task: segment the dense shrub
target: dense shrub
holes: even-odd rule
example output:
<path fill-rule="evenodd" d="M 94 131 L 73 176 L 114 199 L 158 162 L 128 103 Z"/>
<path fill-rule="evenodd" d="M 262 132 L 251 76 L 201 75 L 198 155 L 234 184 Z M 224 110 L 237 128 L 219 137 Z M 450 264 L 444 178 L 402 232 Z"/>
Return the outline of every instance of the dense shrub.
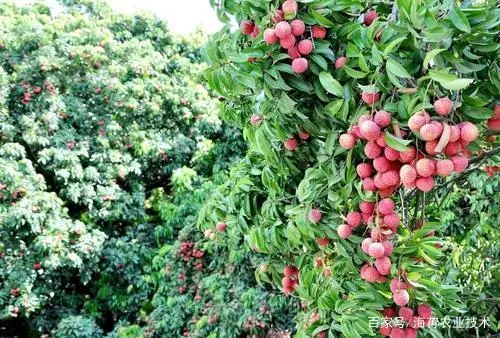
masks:
<path fill-rule="evenodd" d="M 236 1 L 212 2 L 225 21 L 234 15 L 241 27 L 235 32 L 228 27 L 213 36 L 203 53 L 212 66 L 205 72 L 209 85 L 223 97 L 222 115 L 243 128 L 249 147 L 246 158 L 232 170 L 230 180 L 220 187 L 200 215 L 199 224 L 202 231 L 213 230 L 218 222 L 226 223 L 228 237 L 243 239 L 251 249 L 268 257 L 268 270 L 256 270 L 256 275 L 302 300 L 307 306 L 297 319 L 298 336 L 360 337 L 378 335 L 397 337 L 438 336 L 458 332 L 436 325 L 435 319 L 462 315 L 465 308 L 462 277 L 453 276 L 444 264 L 448 248 L 454 244 L 440 237 L 447 221 L 441 211 L 442 201 L 448 201 L 452 181 L 459 180 L 491 158 L 498 165 L 499 142 L 481 136 L 498 133 L 500 79 L 497 36 L 500 11 L 492 1 L 338 1 Z M 399 318 L 402 328 L 395 321 L 381 328 L 381 320 Z M 449 210 L 459 215 L 459 207 L 450 205 Z M 498 237 L 498 229 L 493 229 L 493 238 Z"/>

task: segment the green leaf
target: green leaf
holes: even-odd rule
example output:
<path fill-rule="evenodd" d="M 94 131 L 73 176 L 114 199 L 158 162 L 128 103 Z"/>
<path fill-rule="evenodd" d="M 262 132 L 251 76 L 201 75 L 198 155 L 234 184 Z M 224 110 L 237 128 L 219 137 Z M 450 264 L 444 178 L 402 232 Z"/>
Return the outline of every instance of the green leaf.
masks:
<path fill-rule="evenodd" d="M 350 77 L 355 78 L 357 79 L 366 77 L 369 74 L 355 70 L 347 66 L 345 66 L 342 68 Z"/>
<path fill-rule="evenodd" d="M 468 20 L 461 10 L 456 6 L 454 5 L 450 10 L 448 13 L 448 17 L 452 22 L 454 26 L 460 30 L 465 32 L 470 33 L 471 29 L 470 25 Z"/>
<path fill-rule="evenodd" d="M 437 56 L 437 55 L 443 51 L 447 50 L 445 49 L 435 49 L 431 51 L 430 51 L 426 56 L 423 63 L 423 67 L 424 69 L 428 69 L 428 67 L 427 67 L 431 60 Z"/>
<path fill-rule="evenodd" d="M 339 97 L 343 97 L 344 93 L 342 85 L 336 80 L 333 77 L 330 73 L 322 71 L 319 75 L 319 79 L 321 84 L 325 89 L 328 92 L 334 95 Z"/>
<path fill-rule="evenodd" d="M 335 24 L 332 22 L 317 11 L 313 9 L 312 8 L 311 13 L 312 15 L 317 22 L 321 25 L 327 27 L 331 27 Z"/>
<path fill-rule="evenodd" d="M 391 134 L 387 131 L 386 131 L 384 135 L 384 139 L 387 145 L 392 148 L 398 151 L 403 152 L 410 151 L 410 148 L 406 146 L 412 142 L 411 140 L 405 140 L 397 137 Z"/>
<path fill-rule="evenodd" d="M 460 90 L 465 88 L 471 84 L 474 80 L 475 79 L 458 79 L 456 80 L 444 83 L 441 83 L 441 85 L 445 88 L 449 90 Z"/>
<path fill-rule="evenodd" d="M 387 70 L 393 74 L 401 78 L 411 78 L 411 76 L 406 69 L 393 59 L 388 59 L 386 63 Z"/>
<path fill-rule="evenodd" d="M 406 37 L 402 37 L 395 40 L 394 40 L 386 46 L 383 53 L 384 57 L 387 57 L 390 53 L 398 48 L 400 43 L 406 39 Z"/>

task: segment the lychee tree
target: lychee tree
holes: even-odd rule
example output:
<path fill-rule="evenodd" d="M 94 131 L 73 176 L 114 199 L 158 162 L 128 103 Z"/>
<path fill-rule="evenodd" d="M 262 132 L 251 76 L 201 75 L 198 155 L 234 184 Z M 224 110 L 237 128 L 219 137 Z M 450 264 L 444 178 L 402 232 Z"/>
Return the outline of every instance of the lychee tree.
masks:
<path fill-rule="evenodd" d="M 285 293 L 301 299 L 307 307 L 298 319 L 298 335 L 359 337 L 377 335 L 414 338 L 417 334 L 439 336 L 440 329 L 434 319 L 460 312 L 459 288 L 444 284 L 440 265 L 447 251 L 447 242 L 438 237 L 441 223 L 435 212 L 458 181 L 476 168 L 497 163 L 500 150 L 495 137 L 500 119 L 500 80 L 498 32 L 500 13 L 493 1 L 330 1 L 228 1 L 212 3 L 224 21 L 234 17 L 241 27 L 236 30 L 227 27 L 213 36 L 205 48 L 205 56 L 211 65 L 205 76 L 210 86 L 219 93 L 222 116 L 243 128 L 249 148 L 246 158 L 232 170 L 231 179 L 216 192 L 199 215 L 200 228 L 213 234 L 212 240 L 245 241 L 254 251 L 267 254 L 270 262 L 256 269 L 257 280 L 273 283 Z M 214 231 L 218 222 L 226 225 L 223 233 Z M 394 319 L 391 325 L 379 325 L 384 317 Z"/>

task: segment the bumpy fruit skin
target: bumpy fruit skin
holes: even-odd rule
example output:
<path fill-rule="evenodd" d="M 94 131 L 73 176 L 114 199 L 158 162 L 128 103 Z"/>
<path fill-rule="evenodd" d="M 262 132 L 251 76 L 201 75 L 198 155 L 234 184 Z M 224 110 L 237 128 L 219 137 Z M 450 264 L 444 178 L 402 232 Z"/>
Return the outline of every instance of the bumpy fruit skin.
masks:
<path fill-rule="evenodd" d="M 374 258 L 379 258 L 384 256 L 385 249 L 383 245 L 380 243 L 373 243 L 369 246 L 368 251 L 370 256 Z"/>
<path fill-rule="evenodd" d="M 399 173 L 393 169 L 382 174 L 382 179 L 383 183 L 389 187 L 391 187 L 399 185 L 400 181 Z"/>
<path fill-rule="evenodd" d="M 405 290 L 408 288 L 408 284 L 398 279 L 393 279 L 390 284 L 390 289 L 393 294 L 399 290 Z"/>
<path fill-rule="evenodd" d="M 419 316 L 425 319 L 431 318 L 432 316 L 432 309 L 429 305 L 425 304 L 422 304 L 417 307 L 417 312 Z"/>
<path fill-rule="evenodd" d="M 398 160 L 400 155 L 398 151 L 390 147 L 386 147 L 384 150 L 384 156 L 390 161 L 394 161 Z"/>
<path fill-rule="evenodd" d="M 389 170 L 390 166 L 390 162 L 389 161 L 386 157 L 382 156 L 378 157 L 373 160 L 373 166 L 375 170 L 380 173 L 383 173 Z"/>
<path fill-rule="evenodd" d="M 218 222 L 216 225 L 216 227 L 217 231 L 222 232 L 224 232 L 225 231 L 227 226 L 226 224 L 222 222 Z"/>
<path fill-rule="evenodd" d="M 368 121 L 364 121 L 359 124 L 360 128 L 361 134 L 364 138 L 370 141 L 374 141 L 377 139 L 380 134 L 380 127 L 374 122 L 370 120 L 366 120 Z"/>
<path fill-rule="evenodd" d="M 452 159 L 451 159 L 454 165 L 454 171 L 458 173 L 464 172 L 466 168 L 467 170 L 468 165 L 468 161 L 467 157 L 459 155 L 457 156 L 453 156 Z"/>
<path fill-rule="evenodd" d="M 417 178 L 417 172 L 415 168 L 408 164 L 406 164 L 401 167 L 400 172 L 400 177 L 401 181 L 404 186 L 413 184 Z"/>
<path fill-rule="evenodd" d="M 374 117 L 374 122 L 376 123 L 382 128 L 389 126 L 391 122 L 392 118 L 391 114 L 389 112 L 382 110 L 377 112 L 376 113 Z"/>
<path fill-rule="evenodd" d="M 435 164 L 433 160 L 425 158 L 424 158 L 417 161 L 416 166 L 417 173 L 422 177 L 428 177 L 434 174 L 435 170 Z"/>
<path fill-rule="evenodd" d="M 259 35 L 260 31 L 258 27 L 258 26 L 255 25 L 253 30 L 251 34 L 250 34 L 252 38 L 256 38 Z"/>
<path fill-rule="evenodd" d="M 416 155 L 416 151 L 415 147 L 411 146 L 409 146 L 409 150 L 405 152 L 400 152 L 399 155 L 399 161 L 403 163 L 409 163 L 413 161 L 415 159 Z"/>
<path fill-rule="evenodd" d="M 436 113 L 441 116 L 444 117 L 448 116 L 452 111 L 453 109 L 453 103 L 448 97 L 444 97 L 439 99 L 434 102 L 434 108 Z"/>
<path fill-rule="evenodd" d="M 364 148 L 365 155 L 370 159 L 374 159 L 380 156 L 382 151 L 382 148 L 377 145 L 376 142 L 372 141 L 368 142 L 367 142 Z"/>
<path fill-rule="evenodd" d="M 430 117 L 428 113 L 424 111 L 421 111 L 411 116 L 408 121 L 408 126 L 413 132 L 417 132 L 426 124 L 430 122 Z"/>
<path fill-rule="evenodd" d="M 364 14 L 364 23 L 366 26 L 370 26 L 378 17 L 378 13 L 374 10 L 373 10 Z"/>
<path fill-rule="evenodd" d="M 460 132 L 461 139 L 467 142 L 472 142 L 477 139 L 479 135 L 479 131 L 477 127 L 473 124 L 470 122 L 465 122 L 461 125 Z"/>
<path fill-rule="evenodd" d="M 345 133 L 340 136 L 339 141 L 340 146 L 344 149 L 352 149 L 355 145 L 356 141 L 354 137 L 352 135 Z"/>
<path fill-rule="evenodd" d="M 274 32 L 277 37 L 281 39 L 285 38 L 290 35 L 291 35 L 291 27 L 289 23 L 285 21 L 280 21 L 282 22 L 277 23 L 275 27 Z"/>
<path fill-rule="evenodd" d="M 301 57 L 301 55 L 299 54 L 297 46 L 293 46 L 289 48 L 288 48 L 287 52 L 290 58 L 293 60 Z"/>
<path fill-rule="evenodd" d="M 291 151 L 292 151 L 296 150 L 298 143 L 297 145 L 297 140 L 294 138 L 289 138 L 284 142 L 284 146 L 286 150 Z"/>
<path fill-rule="evenodd" d="M 304 33 L 305 29 L 305 25 L 303 21 L 298 19 L 294 19 L 296 20 L 291 21 L 290 25 L 292 34 L 296 36 L 300 36 Z"/>
<path fill-rule="evenodd" d="M 377 281 L 377 279 L 381 277 L 381 276 L 375 268 L 371 266 L 366 265 L 361 268 L 360 273 L 361 277 L 367 281 L 372 283 L 376 281 Z"/>
<path fill-rule="evenodd" d="M 428 192 L 434 188 L 435 182 L 433 177 L 421 177 L 416 180 L 416 188 L 423 192 Z"/>
<path fill-rule="evenodd" d="M 264 41 L 269 45 L 277 43 L 279 40 L 279 38 L 275 35 L 274 31 L 275 30 L 271 28 L 267 28 L 264 32 L 263 35 Z"/>
<path fill-rule="evenodd" d="M 386 198 L 379 201 L 377 208 L 378 212 L 382 214 L 383 215 L 388 215 L 393 213 L 394 211 L 395 206 L 394 202 L 390 199 L 388 198 Z"/>
<path fill-rule="evenodd" d="M 393 295 L 393 299 L 396 304 L 400 306 L 404 306 L 408 304 L 409 300 L 409 295 L 407 291 L 405 290 L 397 290 Z"/>
<path fill-rule="evenodd" d="M 346 224 L 343 224 L 338 227 L 337 232 L 340 238 L 345 239 L 346 239 L 351 235 L 352 231 L 351 227 L 350 226 Z"/>
<path fill-rule="evenodd" d="M 373 202 L 364 201 L 359 204 L 359 209 L 360 209 L 362 213 L 369 214 L 371 215 L 373 212 L 375 208 L 375 203 Z"/>
<path fill-rule="evenodd" d="M 312 223 L 316 224 L 320 222 L 322 217 L 322 216 L 321 212 L 317 209 L 314 208 L 310 210 L 308 214 L 308 220 Z"/>
<path fill-rule="evenodd" d="M 298 47 L 298 52 L 302 55 L 307 55 L 311 53 L 313 49 L 313 44 L 311 40 L 305 39 L 307 40 L 301 40 L 298 44 L 297 49 Z"/>
<path fill-rule="evenodd" d="M 399 309 L 399 316 L 403 318 L 406 321 L 410 321 L 413 317 L 414 313 L 413 309 L 412 309 L 408 307 L 404 307 L 404 306 Z"/>
<path fill-rule="evenodd" d="M 416 338 L 417 336 L 417 330 L 413 328 L 409 327 L 408 326 L 405 330 L 405 338 Z"/>
<path fill-rule="evenodd" d="M 374 105 L 380 98 L 380 93 L 376 92 L 377 93 L 363 92 L 362 94 L 362 98 L 363 102 L 369 105 Z"/>
<path fill-rule="evenodd" d="M 393 244 L 390 242 L 386 240 L 381 243 L 383 245 L 384 249 L 384 256 L 390 256 L 392 254 L 393 248 Z"/>
<path fill-rule="evenodd" d="M 243 20 L 240 24 L 240 28 L 243 34 L 245 35 L 249 35 L 253 32 L 255 27 L 254 23 L 250 20 Z"/>
<path fill-rule="evenodd" d="M 375 185 L 374 180 L 370 177 L 363 179 L 363 189 L 367 191 L 376 191 L 377 189 L 377 187 Z"/>
<path fill-rule="evenodd" d="M 358 227 L 362 222 L 362 218 L 360 213 L 358 212 L 352 211 L 347 214 L 346 219 L 347 224 L 352 227 Z"/>
<path fill-rule="evenodd" d="M 284 36 L 286 37 L 280 39 L 280 46 L 285 49 L 288 49 L 294 46 L 296 41 L 295 36 L 291 35 Z M 276 35 L 276 30 L 275 33 Z"/>
<path fill-rule="evenodd" d="M 311 31 L 312 33 L 312 37 L 316 39 L 324 39 L 326 35 L 326 30 L 325 28 L 321 26 L 316 25 L 312 27 Z"/>
<path fill-rule="evenodd" d="M 316 241 L 319 246 L 327 246 L 329 242 L 329 239 L 327 238 L 319 238 L 321 239 L 317 239 Z"/>
<path fill-rule="evenodd" d="M 460 139 L 461 135 L 461 131 L 459 126 L 457 125 L 451 125 L 450 128 L 450 135 L 449 142 L 456 142 Z"/>
<path fill-rule="evenodd" d="M 366 238 L 362 241 L 361 245 L 362 251 L 367 254 L 369 254 L 369 247 L 373 242 L 374 241 L 370 238 Z"/>
<path fill-rule="evenodd" d="M 420 128 L 420 136 L 422 140 L 427 141 L 431 141 L 435 140 L 440 137 L 440 132 L 439 128 L 436 124 L 430 123 L 426 124 Z"/>
<path fill-rule="evenodd" d="M 446 177 L 452 174 L 454 170 L 454 165 L 452 161 L 447 159 L 442 159 L 444 160 L 438 160 L 436 164 L 436 174 L 442 177 Z"/>
<path fill-rule="evenodd" d="M 301 74 L 305 72 L 308 68 L 308 63 L 307 59 L 303 58 L 297 58 L 292 61 L 292 68 L 297 74 Z"/>
<path fill-rule="evenodd" d="M 391 331 L 391 333 L 390 337 L 393 338 L 405 338 L 405 329 L 397 327 L 393 327 Z"/>
<path fill-rule="evenodd" d="M 296 13 L 298 9 L 298 6 L 296 1 L 294 0 L 286 0 L 282 5 L 282 9 L 285 14 L 287 14 Z"/>
<path fill-rule="evenodd" d="M 289 265 L 284 267 L 283 272 L 284 276 L 289 277 L 294 277 L 298 276 L 298 272 L 299 272 L 297 268 L 296 267 L 292 265 Z"/>
<path fill-rule="evenodd" d="M 347 58 L 343 56 L 341 56 L 337 58 L 335 62 L 335 67 L 336 69 L 340 69 L 346 64 L 347 60 Z"/>
<path fill-rule="evenodd" d="M 500 131 L 500 118 L 497 118 L 493 119 L 489 119 L 487 122 L 487 126 L 490 130 L 495 131 Z"/>
<path fill-rule="evenodd" d="M 391 214 L 384 216 L 384 224 L 393 229 L 397 229 L 400 223 L 400 217 L 399 215 L 395 213 L 391 213 Z"/>
<path fill-rule="evenodd" d="M 386 336 L 390 336 L 392 328 L 391 327 L 386 325 L 387 326 L 381 326 L 379 329 L 379 333 L 383 336 L 388 337 Z"/>
<path fill-rule="evenodd" d="M 368 163 L 360 163 L 359 165 L 358 163 L 356 170 L 359 177 L 363 179 L 371 176 L 371 174 L 373 170 L 372 165 Z"/>
<path fill-rule="evenodd" d="M 276 23 L 280 22 L 284 20 L 284 12 L 281 10 L 276 10 L 270 17 L 270 19 L 273 24 L 278 24 Z"/>
<path fill-rule="evenodd" d="M 389 258 L 384 256 L 384 257 L 377 258 L 375 261 L 375 266 L 377 270 L 380 274 L 385 276 L 389 275 L 391 268 L 391 262 Z"/>
<path fill-rule="evenodd" d="M 309 139 L 311 135 L 306 131 L 305 130 L 301 130 L 298 134 L 299 138 L 305 141 Z"/>

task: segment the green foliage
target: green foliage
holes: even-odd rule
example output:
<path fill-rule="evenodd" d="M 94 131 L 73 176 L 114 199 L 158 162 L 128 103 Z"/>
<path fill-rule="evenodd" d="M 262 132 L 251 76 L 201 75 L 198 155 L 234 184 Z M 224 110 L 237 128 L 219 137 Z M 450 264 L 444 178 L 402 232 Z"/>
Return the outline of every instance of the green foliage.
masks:
<path fill-rule="evenodd" d="M 243 128 L 249 147 L 246 158 L 231 170 L 230 179 L 220 187 L 200 213 L 198 224 L 202 230 L 212 229 L 217 222 L 225 221 L 229 238 L 243 240 L 252 249 L 267 256 L 269 269 L 255 272 L 259 280 L 281 286 L 284 266 L 288 264 L 298 267 L 300 280 L 294 295 L 307 304 L 297 323 L 298 336 L 363 337 L 379 334 L 370 324 L 370 318 L 380 318 L 382 309 L 395 306 L 388 283 L 394 278 L 402 278 L 413 286 L 409 291 L 411 308 L 426 303 L 431 305 L 435 317 L 461 314 L 465 307 L 460 298 L 461 284 L 440 269 L 448 253 L 436 247 L 442 240 L 433 233 L 445 230 L 439 202 L 447 199 L 449 179 L 436 177 L 435 190 L 424 194 L 416 189 L 399 189 L 388 194 L 396 202 L 401 223 L 393 240 L 392 269 L 387 282 L 369 283 L 360 278 L 360 265 L 375 262 L 359 248 L 367 229 L 355 229 L 347 240 L 340 239 L 337 230 L 348 212 L 356 209 L 360 201 L 378 201 L 381 195 L 363 190 L 356 172 L 356 165 L 367 160 L 361 145 L 345 151 L 337 142 L 341 133 L 350 132 L 361 115 L 383 109 L 392 115 L 392 125 L 387 128 L 384 140 L 393 149 L 404 151 L 410 143 L 421 151 L 424 147 L 417 134 L 408 132 L 408 119 L 417 112 L 434 109 L 432 103 L 439 97 L 450 96 L 456 108 L 446 121 L 455 124 L 472 120 L 483 133 L 482 122 L 490 118 L 500 90 L 497 35 L 500 12 L 493 2 L 463 2 L 460 8 L 450 1 L 370 1 L 320 1 L 298 2 L 299 12 L 289 14 L 311 25 L 326 26 L 326 39 L 314 39 L 314 50 L 307 58 L 310 66 L 305 74 L 296 74 L 290 66 L 290 58 L 278 44 L 266 45 L 260 37 L 243 36 L 241 30 L 231 31 L 229 26 L 213 36 L 202 52 L 211 66 L 205 73 L 209 86 L 222 96 L 222 116 Z M 239 21 L 252 20 L 260 31 L 274 27 L 269 16 L 282 4 L 277 1 L 235 1 L 213 2 L 223 20 L 233 15 Z M 468 146 L 472 153 L 485 152 L 498 163 L 498 143 L 488 143 L 479 139 Z M 311 208 L 318 208 L 324 217 L 316 225 L 306 217 Z M 419 330 L 425 336 L 446 336 L 447 331 L 433 327 Z M 363 24 L 363 15 L 369 9 L 376 10 L 379 18 L 369 25 Z M 360 93 L 380 93 L 380 100 L 370 107 Z M 286 150 L 285 141 L 294 137 L 299 146 L 294 151 Z M 335 68 L 333 60 L 346 55 L 347 63 L 343 68 Z M 479 155 L 470 159 L 472 169 L 481 164 L 483 158 Z M 320 248 L 315 240 L 329 238 L 329 245 Z M 306 130 L 311 136 L 306 140 L 296 135 Z M 250 123 L 252 115 L 260 117 L 261 123 Z M 319 320 L 311 321 L 311 314 L 319 314 Z M 409 136 L 403 138 L 398 134 L 401 129 Z M 303 38 L 310 38 L 309 26 Z M 426 222 L 419 230 L 418 221 Z M 484 201 L 485 196 L 481 194 L 476 197 Z"/>
<path fill-rule="evenodd" d="M 60 338 L 97 338 L 102 337 L 102 330 L 98 327 L 93 319 L 82 316 L 69 316 L 69 317 L 62 319 L 59 323 L 57 327 L 55 337 Z"/>

